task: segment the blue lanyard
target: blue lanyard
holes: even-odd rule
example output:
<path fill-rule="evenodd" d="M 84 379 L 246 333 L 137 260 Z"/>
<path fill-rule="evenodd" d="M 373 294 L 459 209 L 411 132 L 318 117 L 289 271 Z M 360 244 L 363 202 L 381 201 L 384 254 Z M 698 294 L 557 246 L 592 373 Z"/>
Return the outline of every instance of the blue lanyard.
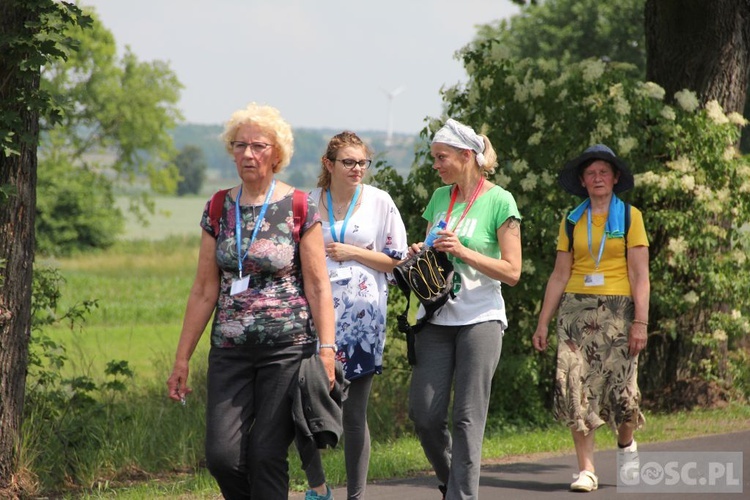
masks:
<path fill-rule="evenodd" d="M 354 195 L 350 203 L 340 231 L 338 239 L 334 231 L 334 223 L 332 198 L 330 188 L 326 190 L 328 206 L 329 206 L 329 228 L 331 233 L 332 239 L 336 242 L 344 243 L 344 238 L 347 225 L 355 207 L 361 191 L 362 186 L 358 184 Z"/>
<path fill-rule="evenodd" d="M 595 264 L 595 269 L 598 270 L 600 262 L 602 257 L 605 244 L 606 234 L 606 227 L 602 237 L 598 257 L 595 259 L 592 250 L 592 222 L 591 207 L 587 211 L 587 218 L 588 244 L 589 252 Z"/>
<path fill-rule="evenodd" d="M 238 194 L 235 200 L 235 215 L 236 219 L 235 230 L 235 234 L 238 260 L 239 278 L 242 279 L 242 263 L 247 256 L 250 248 L 254 242 L 258 232 L 263 222 L 266 211 L 275 187 L 275 179 L 273 179 L 259 214 L 255 222 L 254 230 L 253 230 L 250 242 L 244 254 L 240 259 L 241 251 L 241 215 L 239 203 L 242 193 L 242 185 L 240 186 Z"/>

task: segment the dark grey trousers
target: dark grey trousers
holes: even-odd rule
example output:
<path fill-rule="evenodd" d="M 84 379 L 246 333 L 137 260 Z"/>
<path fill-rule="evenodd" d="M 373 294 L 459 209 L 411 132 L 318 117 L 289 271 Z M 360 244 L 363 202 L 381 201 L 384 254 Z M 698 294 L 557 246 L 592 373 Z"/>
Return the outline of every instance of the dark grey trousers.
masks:
<path fill-rule="evenodd" d="M 207 390 L 206 437 L 205 447 L 207 467 L 218 483 L 224 498 L 230 500 L 241 499 L 272 500 L 288 498 L 289 485 L 288 466 L 288 449 L 294 438 L 295 432 L 292 416 L 289 389 L 302 360 L 315 353 L 315 344 L 302 346 L 284 347 L 240 347 L 225 349 L 212 347 L 209 354 Z"/>
<path fill-rule="evenodd" d="M 482 447 L 493 375 L 498 365 L 502 346 L 503 329 L 499 320 L 464 326 L 440 326 L 428 324 L 416 336 L 415 349 L 418 362 L 413 368 L 410 390 L 410 415 L 423 449 L 439 480 L 448 487 L 446 498 L 452 500 L 478 498 Z M 448 411 L 453 386 L 452 430 L 448 430 Z"/>
<path fill-rule="evenodd" d="M 364 499 L 368 472 L 371 446 L 369 428 L 367 422 L 367 409 L 369 396 L 373 382 L 374 374 L 370 374 L 350 381 L 347 398 L 343 403 L 343 418 L 345 461 L 347 480 L 347 500 L 353 500 Z M 312 461 L 306 470 L 309 487 L 316 487 L 326 482 L 321 460 L 319 453 Z"/>

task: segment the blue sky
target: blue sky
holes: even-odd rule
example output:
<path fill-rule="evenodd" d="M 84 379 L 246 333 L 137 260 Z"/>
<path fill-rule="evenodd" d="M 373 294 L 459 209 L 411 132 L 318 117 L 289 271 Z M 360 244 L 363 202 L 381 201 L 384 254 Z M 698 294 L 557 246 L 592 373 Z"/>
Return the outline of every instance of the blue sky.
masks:
<path fill-rule="evenodd" d="M 506 0 L 213 0 L 80 0 L 81 5 L 94 7 L 106 27 L 115 35 L 121 54 L 127 44 L 141 61 L 166 60 L 184 86 L 180 106 L 188 123 L 222 124 L 232 112 L 252 101 L 276 106 L 293 127 L 369 130 L 387 130 L 389 114 L 387 91 L 403 88 L 392 100 L 392 128 L 394 132 L 416 133 L 423 127 L 426 116 L 438 116 L 441 110 L 440 87 L 466 80 L 465 72 L 453 54 L 473 39 L 477 26 L 518 13 L 518 7 Z"/>

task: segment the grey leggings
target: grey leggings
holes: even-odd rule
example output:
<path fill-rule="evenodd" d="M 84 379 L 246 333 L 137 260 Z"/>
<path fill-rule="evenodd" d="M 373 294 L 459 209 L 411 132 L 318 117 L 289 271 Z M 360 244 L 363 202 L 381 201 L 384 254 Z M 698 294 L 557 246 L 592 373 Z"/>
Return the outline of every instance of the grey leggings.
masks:
<path fill-rule="evenodd" d="M 447 499 L 478 499 L 482 447 L 493 375 L 498 365 L 502 346 L 503 326 L 498 320 L 464 326 L 440 326 L 428 324 L 417 334 L 415 346 L 418 362 L 413 368 L 410 390 L 410 415 L 426 456 L 432 465 L 438 480 L 448 486 Z M 448 409 L 451 396 L 451 388 L 455 383 L 452 415 L 454 428 L 448 430 Z"/>
<path fill-rule="evenodd" d="M 365 493 L 370 455 L 370 435 L 367 420 L 367 408 L 369 396 L 371 390 L 374 374 L 370 374 L 350 381 L 347 398 L 343 404 L 344 445 L 347 480 L 347 496 L 349 500 L 365 498 Z M 305 471 L 310 487 L 316 487 L 326 482 L 320 454 L 316 454 L 311 463 Z"/>

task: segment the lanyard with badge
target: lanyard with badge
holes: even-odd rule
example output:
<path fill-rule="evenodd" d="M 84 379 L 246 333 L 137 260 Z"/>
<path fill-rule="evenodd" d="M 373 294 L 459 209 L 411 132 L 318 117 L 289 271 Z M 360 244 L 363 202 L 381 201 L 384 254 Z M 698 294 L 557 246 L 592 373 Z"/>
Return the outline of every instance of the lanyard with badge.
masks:
<path fill-rule="evenodd" d="M 594 257 L 593 251 L 592 234 L 592 218 L 590 207 L 587 211 L 587 222 L 588 244 L 589 253 L 594 263 L 595 271 L 599 271 L 599 266 L 602 258 L 606 237 L 606 232 L 603 233 L 601 240 L 598 256 Z M 604 285 L 604 274 L 597 272 L 592 273 L 584 276 L 584 286 L 599 286 Z"/>
<path fill-rule="evenodd" d="M 242 186 L 240 186 L 239 191 L 235 200 L 235 233 L 238 261 L 238 267 L 239 279 L 233 281 L 231 288 L 230 295 L 234 295 L 244 292 L 249 287 L 249 276 L 243 277 L 242 268 L 242 264 L 255 240 L 258 232 L 262 225 L 267 208 L 272 196 L 275 186 L 275 179 L 273 179 L 265 198 L 264 202 L 256 220 L 249 244 L 244 254 L 241 251 L 241 215 L 239 203 L 242 193 Z"/>
<path fill-rule="evenodd" d="M 332 209 L 329 212 L 329 227 L 332 239 L 336 242 L 344 243 L 346 228 L 350 218 L 356 205 L 362 189 L 362 185 L 358 185 L 350 203 L 346 214 L 342 222 L 338 238 L 334 228 L 335 223 L 333 219 L 333 204 L 330 189 L 326 190 L 328 206 Z M 336 282 L 345 283 L 349 281 L 353 274 L 351 267 L 341 267 L 329 271 L 329 277 L 331 281 Z"/>

